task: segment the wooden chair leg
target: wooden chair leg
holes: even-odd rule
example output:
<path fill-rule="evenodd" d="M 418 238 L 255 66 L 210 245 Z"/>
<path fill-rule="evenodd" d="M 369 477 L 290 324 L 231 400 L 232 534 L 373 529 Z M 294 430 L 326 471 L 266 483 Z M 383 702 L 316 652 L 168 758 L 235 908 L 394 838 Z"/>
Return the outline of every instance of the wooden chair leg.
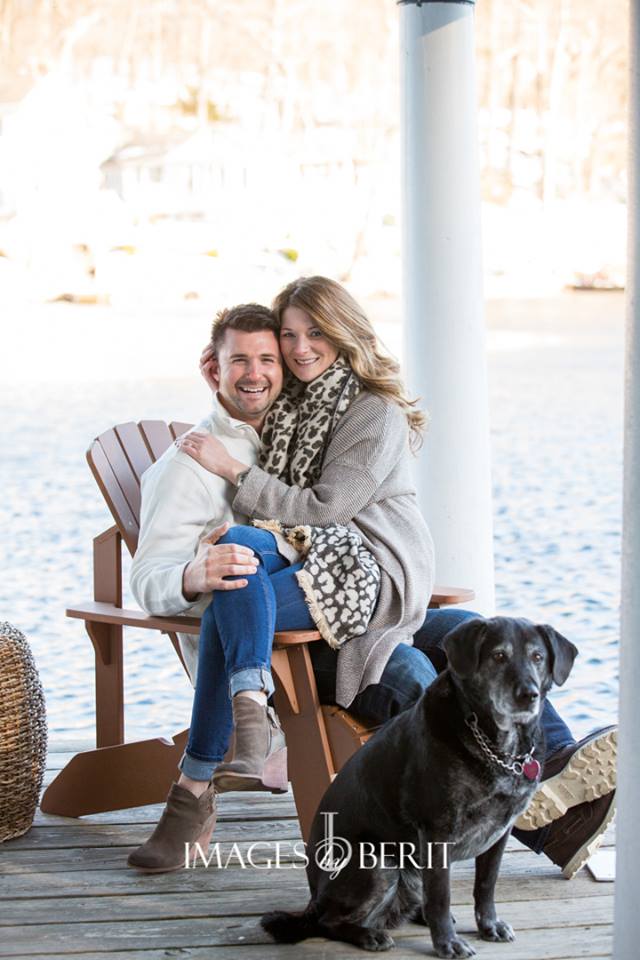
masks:
<path fill-rule="evenodd" d="M 299 712 L 294 713 L 286 692 L 279 682 L 276 686 L 275 701 L 276 709 L 282 723 L 287 742 L 289 777 L 291 781 L 303 839 L 308 840 L 313 819 L 319 802 L 336 772 L 327 736 L 322 708 L 319 701 L 308 645 L 300 645 L 286 649 L 294 682 Z"/>
<path fill-rule="evenodd" d="M 96 716 L 96 747 L 102 747 L 124 743 L 123 647 L 123 629 L 121 625 L 87 621 L 85 625 L 95 650 Z M 105 531 L 94 539 L 93 548 L 94 580 L 94 600 L 111 603 L 118 607 L 122 606 L 122 563 L 121 536 L 116 526 Z"/>
<path fill-rule="evenodd" d="M 42 812 L 72 817 L 163 802 L 168 794 L 171 784 L 178 776 L 177 768 L 187 741 L 188 729 L 174 736 L 172 741 L 160 738 L 105 747 L 77 754 L 56 777 L 43 794 L 41 808 Z"/>
<path fill-rule="evenodd" d="M 123 678 L 123 627 L 116 625 L 87 621 L 86 628 L 95 650 L 96 739 L 96 747 L 104 747 L 124 743 L 124 701 Z"/>

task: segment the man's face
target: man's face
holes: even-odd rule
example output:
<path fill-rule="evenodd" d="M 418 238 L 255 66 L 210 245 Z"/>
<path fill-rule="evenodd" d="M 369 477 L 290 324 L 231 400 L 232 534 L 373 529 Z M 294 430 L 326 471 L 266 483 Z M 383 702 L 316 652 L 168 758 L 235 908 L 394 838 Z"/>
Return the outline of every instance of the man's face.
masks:
<path fill-rule="evenodd" d="M 228 329 L 219 348 L 217 358 L 212 367 L 212 373 L 217 376 L 219 383 L 218 392 L 220 401 L 231 416 L 249 423 L 257 430 L 261 429 L 266 414 L 282 389 L 283 375 L 281 357 L 277 338 L 273 332 L 268 330 L 250 332 Z"/>

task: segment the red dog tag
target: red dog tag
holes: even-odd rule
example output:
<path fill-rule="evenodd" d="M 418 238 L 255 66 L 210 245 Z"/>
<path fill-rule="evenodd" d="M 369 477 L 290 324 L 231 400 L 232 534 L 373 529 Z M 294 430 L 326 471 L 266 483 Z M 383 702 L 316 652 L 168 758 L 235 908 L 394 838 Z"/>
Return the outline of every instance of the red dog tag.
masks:
<path fill-rule="evenodd" d="M 538 779 L 541 773 L 541 766 L 537 759 L 531 758 L 524 762 L 523 767 L 523 773 L 526 778 L 531 781 Z"/>

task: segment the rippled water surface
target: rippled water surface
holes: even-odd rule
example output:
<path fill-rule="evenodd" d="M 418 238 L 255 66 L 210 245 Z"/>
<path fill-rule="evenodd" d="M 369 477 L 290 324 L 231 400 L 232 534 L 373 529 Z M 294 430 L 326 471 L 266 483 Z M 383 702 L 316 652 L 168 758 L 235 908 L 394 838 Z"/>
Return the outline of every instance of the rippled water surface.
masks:
<path fill-rule="evenodd" d="M 488 307 L 497 597 L 498 610 L 552 623 L 580 647 L 580 659 L 565 689 L 553 693 L 556 704 L 578 734 L 616 717 L 620 540 L 622 413 L 622 296 L 605 294 L 576 294 L 549 301 L 495 302 Z M 103 373 L 94 384 L 30 383 L 0 387 L 4 440 L 0 479 L 4 555 L 0 583 L 0 616 L 22 629 L 31 642 L 46 691 L 52 738 L 87 739 L 93 729 L 93 653 L 82 624 L 64 618 L 64 607 L 91 597 L 91 539 L 111 522 L 84 459 L 90 439 L 115 423 L 135 418 L 197 420 L 206 409 L 207 392 L 197 379 L 107 380 Z M 175 732 L 188 724 L 192 692 L 166 637 L 132 630 L 126 636 L 127 737 Z M 397 324 L 386 322 L 384 338 L 393 345 Z M 64 349 L 65 314 L 58 314 L 60 349 Z M 90 308 L 85 322 L 95 322 Z"/>

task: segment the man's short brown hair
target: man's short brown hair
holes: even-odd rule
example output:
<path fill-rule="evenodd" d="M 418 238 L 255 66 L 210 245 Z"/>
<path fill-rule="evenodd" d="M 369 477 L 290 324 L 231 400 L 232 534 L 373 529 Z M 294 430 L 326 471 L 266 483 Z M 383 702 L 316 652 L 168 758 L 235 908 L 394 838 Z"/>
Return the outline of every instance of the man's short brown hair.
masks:
<path fill-rule="evenodd" d="M 272 310 L 262 305 L 251 303 L 223 309 L 218 312 L 213 323 L 211 333 L 211 342 L 215 356 L 216 355 L 228 329 L 239 330 L 246 332 L 256 332 L 270 329 L 278 338 L 280 324 Z"/>

